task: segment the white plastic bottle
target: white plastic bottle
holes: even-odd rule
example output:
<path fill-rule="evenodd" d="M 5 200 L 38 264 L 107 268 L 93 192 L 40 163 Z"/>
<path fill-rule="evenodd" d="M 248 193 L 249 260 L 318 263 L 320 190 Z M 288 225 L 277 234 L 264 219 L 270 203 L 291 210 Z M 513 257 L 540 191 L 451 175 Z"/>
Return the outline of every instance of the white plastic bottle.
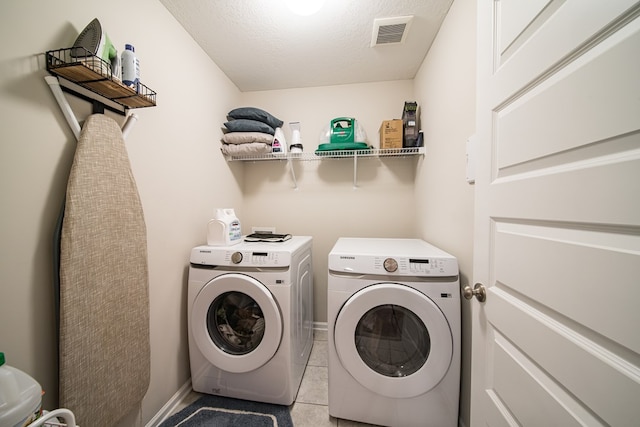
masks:
<path fill-rule="evenodd" d="M 208 225 L 207 244 L 211 246 L 232 245 L 242 242 L 241 225 L 239 220 L 236 216 L 233 208 L 217 208 L 215 212 L 214 218 L 209 221 Z"/>
<path fill-rule="evenodd" d="M 41 414 L 41 403 L 42 389 L 38 382 L 28 375 L 20 370 L 5 364 L 5 354 L 0 352 L 0 426 L 21 427 L 29 424 L 38 418 Z"/>
<path fill-rule="evenodd" d="M 138 84 L 140 81 L 140 70 L 139 61 L 135 53 L 134 47 L 130 44 L 126 44 L 125 49 L 122 53 L 121 59 L 122 69 L 122 83 L 133 89 L 138 90 Z"/>
<path fill-rule="evenodd" d="M 275 133 L 274 138 L 272 144 L 272 152 L 278 154 L 285 155 L 287 152 L 287 145 L 285 137 L 282 128 L 279 127 L 275 129 Z"/>

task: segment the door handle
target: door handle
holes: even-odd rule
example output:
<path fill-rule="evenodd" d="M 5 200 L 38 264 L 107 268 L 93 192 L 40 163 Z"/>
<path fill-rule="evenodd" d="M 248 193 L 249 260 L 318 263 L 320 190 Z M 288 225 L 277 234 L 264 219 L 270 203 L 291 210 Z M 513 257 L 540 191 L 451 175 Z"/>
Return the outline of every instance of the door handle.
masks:
<path fill-rule="evenodd" d="M 486 290 L 484 286 L 480 283 L 476 283 L 473 289 L 468 285 L 465 286 L 462 291 L 464 298 L 470 300 L 474 295 L 479 302 L 486 302 Z"/>

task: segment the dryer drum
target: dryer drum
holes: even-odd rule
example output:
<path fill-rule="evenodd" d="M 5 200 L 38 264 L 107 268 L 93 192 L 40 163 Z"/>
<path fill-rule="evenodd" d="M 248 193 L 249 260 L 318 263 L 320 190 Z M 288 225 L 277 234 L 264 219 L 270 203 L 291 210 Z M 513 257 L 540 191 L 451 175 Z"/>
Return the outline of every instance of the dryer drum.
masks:
<path fill-rule="evenodd" d="M 365 313 L 357 324 L 355 333 L 356 349 L 363 361 L 372 369 L 378 373 L 390 377 L 403 377 L 411 375 L 417 371 L 425 364 L 430 352 L 431 343 L 428 330 L 419 317 L 409 310 L 401 306 L 390 304 L 377 306 Z"/>
<path fill-rule="evenodd" d="M 207 325 L 209 334 L 216 345 L 225 352 L 236 355 L 246 354 L 254 350 L 260 343 L 264 335 L 265 325 L 263 313 L 256 301 L 244 293 L 238 292 L 226 292 L 217 297 L 210 306 L 207 315 Z"/>
<path fill-rule="evenodd" d="M 359 383 L 365 388 L 377 394 L 393 398 L 411 398 L 424 394 L 439 384 L 441 380 L 448 372 L 454 350 L 449 324 L 443 313 L 431 298 L 411 287 L 394 283 L 377 283 L 372 286 L 365 286 L 350 297 L 342 306 L 335 321 L 333 332 L 335 349 L 341 366 Z M 387 318 L 394 312 L 403 312 L 402 319 L 402 328 L 394 332 L 392 326 L 380 323 L 383 327 L 376 334 L 376 338 L 371 337 L 368 345 L 358 342 L 358 331 L 364 331 L 363 336 L 372 335 L 364 325 L 375 327 L 376 321 L 374 317 Z M 426 353 L 427 341 L 419 343 L 420 335 L 428 335 L 428 358 Z M 383 356 L 390 351 L 397 353 L 394 357 Z M 425 353 L 423 357 L 416 354 L 419 348 Z M 414 314 L 420 321 L 408 321 Z M 375 367 L 375 359 L 382 359 L 382 363 Z M 379 332 L 394 337 L 395 341 L 387 338 Z M 399 339 L 405 340 L 406 348 L 401 345 Z M 382 311 L 378 314 L 375 309 L 382 306 Z M 376 346 L 377 340 L 385 344 Z M 406 362 L 406 366 L 401 365 L 401 361 Z M 396 321 L 402 317 L 396 315 Z M 363 352 L 366 347 L 371 348 Z"/>

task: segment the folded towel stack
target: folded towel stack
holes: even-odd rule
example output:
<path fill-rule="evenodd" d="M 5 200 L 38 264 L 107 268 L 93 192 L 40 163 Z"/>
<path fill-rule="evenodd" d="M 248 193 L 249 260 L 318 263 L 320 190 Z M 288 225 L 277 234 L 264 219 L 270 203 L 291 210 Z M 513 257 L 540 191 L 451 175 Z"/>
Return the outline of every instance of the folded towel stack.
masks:
<path fill-rule="evenodd" d="M 276 129 L 282 127 L 283 122 L 269 113 L 261 109 L 253 107 L 242 107 L 231 110 L 228 114 L 229 121 L 224 123 L 227 131 L 222 138 L 222 145 L 221 149 L 224 155 L 239 155 L 264 154 L 271 153 L 272 149 L 271 147 Z"/>

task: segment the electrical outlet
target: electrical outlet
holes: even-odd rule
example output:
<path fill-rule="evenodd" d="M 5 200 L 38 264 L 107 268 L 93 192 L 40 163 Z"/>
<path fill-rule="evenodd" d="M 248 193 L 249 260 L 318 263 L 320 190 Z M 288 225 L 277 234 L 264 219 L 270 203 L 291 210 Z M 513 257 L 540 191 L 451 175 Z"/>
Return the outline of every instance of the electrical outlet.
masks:
<path fill-rule="evenodd" d="M 275 234 L 276 232 L 276 227 L 264 226 L 252 226 L 252 233 L 261 233 L 263 234 L 268 233 Z"/>

